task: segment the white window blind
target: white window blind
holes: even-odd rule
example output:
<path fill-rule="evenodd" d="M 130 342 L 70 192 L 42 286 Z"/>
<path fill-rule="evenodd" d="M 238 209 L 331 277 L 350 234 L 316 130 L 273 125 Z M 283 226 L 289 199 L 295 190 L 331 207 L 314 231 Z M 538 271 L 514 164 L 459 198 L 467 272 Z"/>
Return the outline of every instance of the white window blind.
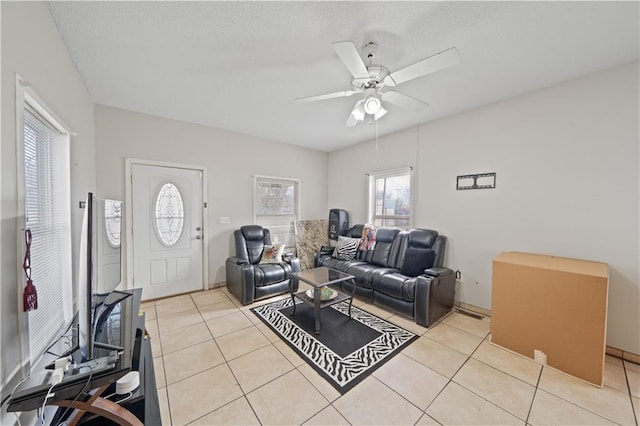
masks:
<path fill-rule="evenodd" d="M 64 136 L 34 109 L 25 103 L 24 118 L 24 165 L 25 229 L 30 229 L 32 234 L 31 255 L 31 278 L 37 290 L 38 309 L 28 313 L 28 334 L 30 361 L 34 362 L 58 335 L 60 331 L 73 317 L 70 206 L 69 155 L 68 136 Z"/>
<path fill-rule="evenodd" d="M 255 223 L 269 229 L 271 234 L 272 243 L 281 242 L 286 243 L 286 252 L 295 252 L 295 245 L 294 222 L 298 219 L 299 201 L 299 181 L 286 179 L 263 177 L 255 177 L 254 191 L 255 191 L 254 211 Z"/>
<path fill-rule="evenodd" d="M 411 228 L 412 224 L 412 187 L 413 179 L 412 168 L 402 168 L 404 169 L 391 170 L 369 174 L 369 221 L 376 226 L 382 226 L 395 227 L 406 230 Z"/>

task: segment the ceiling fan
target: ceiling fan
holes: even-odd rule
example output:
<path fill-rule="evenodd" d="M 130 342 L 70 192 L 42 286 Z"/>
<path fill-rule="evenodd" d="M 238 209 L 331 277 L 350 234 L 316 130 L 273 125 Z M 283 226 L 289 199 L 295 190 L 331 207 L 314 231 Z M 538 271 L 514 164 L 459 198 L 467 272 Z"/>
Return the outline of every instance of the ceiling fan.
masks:
<path fill-rule="evenodd" d="M 458 50 L 454 47 L 445 50 L 392 73 L 384 66 L 372 63 L 379 46 L 374 42 L 369 42 L 362 49 L 370 65 L 366 65 L 353 42 L 349 41 L 332 42 L 332 46 L 353 77 L 352 82 L 352 89 L 325 94 L 294 99 L 299 102 L 310 102 L 351 96 L 362 92 L 363 98 L 357 101 L 345 124 L 349 128 L 366 119 L 370 121 L 379 119 L 388 112 L 382 104 L 383 101 L 406 109 L 419 110 L 429 106 L 426 102 L 393 90 L 380 90 L 387 86 L 392 87 L 410 80 L 456 65 L 461 62 Z"/>

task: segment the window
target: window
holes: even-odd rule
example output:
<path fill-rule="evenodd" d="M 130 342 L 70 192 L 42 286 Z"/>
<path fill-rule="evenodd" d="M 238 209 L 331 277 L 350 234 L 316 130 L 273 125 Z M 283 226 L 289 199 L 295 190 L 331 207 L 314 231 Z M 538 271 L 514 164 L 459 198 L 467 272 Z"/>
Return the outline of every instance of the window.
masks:
<path fill-rule="evenodd" d="M 254 176 L 254 222 L 270 230 L 272 242 L 285 242 L 287 252 L 295 252 L 295 245 L 294 222 L 298 219 L 299 209 L 299 180 L 291 179 Z"/>
<path fill-rule="evenodd" d="M 377 226 L 384 226 L 395 227 L 406 230 L 411 228 L 412 224 L 412 185 L 413 177 L 412 168 L 405 168 L 403 169 L 373 173 L 369 174 L 369 222 Z"/>
<path fill-rule="evenodd" d="M 183 231 L 184 217 L 184 207 L 181 194 L 177 187 L 171 183 L 166 183 L 159 190 L 156 198 L 155 209 L 155 226 L 156 232 L 162 244 L 169 248 L 177 243 Z"/>
<path fill-rule="evenodd" d="M 36 99 L 25 91 L 23 104 L 19 106 L 22 110 L 23 123 L 18 153 L 22 166 L 23 175 L 19 178 L 22 188 L 19 189 L 24 200 L 24 229 L 30 229 L 32 234 L 31 253 L 31 278 L 37 290 L 38 302 L 38 309 L 27 313 L 29 361 L 33 364 L 59 334 L 62 328 L 71 321 L 73 314 L 73 292 L 71 250 L 70 181 L 69 138 L 68 133 L 64 130 Z M 24 284 L 24 271 L 20 276 Z M 21 231 L 20 239 L 25 240 Z M 22 256 L 19 260 L 21 268 Z"/>

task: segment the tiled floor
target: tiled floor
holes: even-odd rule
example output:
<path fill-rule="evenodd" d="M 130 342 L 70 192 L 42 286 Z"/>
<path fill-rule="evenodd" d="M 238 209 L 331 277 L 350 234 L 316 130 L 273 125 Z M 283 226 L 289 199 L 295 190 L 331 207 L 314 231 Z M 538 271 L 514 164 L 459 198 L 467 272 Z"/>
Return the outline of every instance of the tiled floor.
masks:
<path fill-rule="evenodd" d="M 490 318 L 479 320 L 454 312 L 428 330 L 411 321 L 359 300 L 354 303 L 373 313 L 417 333 L 420 337 L 369 377 L 342 396 L 248 310 L 256 304 L 242 308 L 225 287 L 142 304 L 152 344 L 163 425 L 199 425 L 306 424 L 310 425 L 387 424 L 429 425 L 442 424 L 507 424 L 554 425 L 637 424 L 640 411 L 640 365 L 607 356 L 604 388 L 598 388 L 495 346 L 489 343 Z"/>

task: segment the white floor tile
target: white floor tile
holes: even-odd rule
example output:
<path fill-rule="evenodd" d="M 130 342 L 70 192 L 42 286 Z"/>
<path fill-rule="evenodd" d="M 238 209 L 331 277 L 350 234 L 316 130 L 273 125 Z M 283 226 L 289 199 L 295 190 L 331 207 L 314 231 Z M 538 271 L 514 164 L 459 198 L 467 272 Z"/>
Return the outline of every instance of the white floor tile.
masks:
<path fill-rule="evenodd" d="M 486 338 L 490 328 L 490 317 L 479 320 L 456 313 L 446 316 L 441 322 L 427 330 L 361 299 L 355 300 L 354 305 L 424 334 L 343 396 L 334 388 L 250 311 L 252 307 L 275 300 L 267 299 L 248 306 L 240 306 L 224 286 L 217 289 L 144 303 L 146 322 L 152 345 L 162 420 L 164 425 L 265 424 L 404 424 L 425 425 L 448 424 L 524 424 L 525 418 L 530 425 L 575 424 L 637 424 L 632 405 L 640 416 L 640 366 L 607 355 L 605 366 L 605 386 L 601 389 L 491 344 Z"/>

